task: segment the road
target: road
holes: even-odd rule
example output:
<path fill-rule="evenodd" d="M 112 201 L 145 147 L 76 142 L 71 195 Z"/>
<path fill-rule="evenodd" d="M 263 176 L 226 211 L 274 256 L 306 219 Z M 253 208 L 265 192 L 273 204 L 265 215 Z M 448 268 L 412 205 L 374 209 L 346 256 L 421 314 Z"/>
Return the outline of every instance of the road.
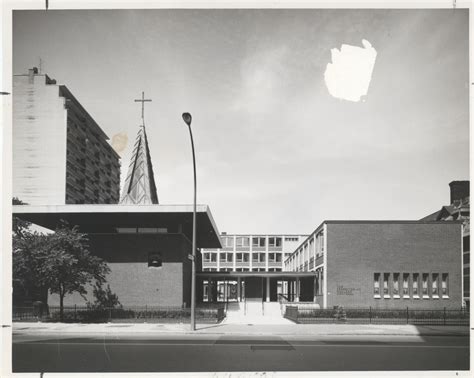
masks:
<path fill-rule="evenodd" d="M 209 334 L 193 335 L 173 334 L 143 335 L 125 334 L 104 336 L 98 335 L 36 335 L 14 334 L 12 347 L 13 359 L 13 372 L 183 372 L 248 371 L 310 371 L 393 370 L 469 370 L 469 337 L 463 336 L 314 336 L 213 335 Z"/>

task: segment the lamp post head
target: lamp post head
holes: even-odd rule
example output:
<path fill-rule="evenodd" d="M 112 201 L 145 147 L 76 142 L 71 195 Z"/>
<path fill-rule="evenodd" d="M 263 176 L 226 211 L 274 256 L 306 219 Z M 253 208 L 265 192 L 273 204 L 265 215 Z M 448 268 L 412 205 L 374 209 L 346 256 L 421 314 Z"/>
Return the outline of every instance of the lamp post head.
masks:
<path fill-rule="evenodd" d="M 182 117 L 185 123 L 189 126 L 191 125 L 192 118 L 191 114 L 186 112 L 182 114 Z"/>

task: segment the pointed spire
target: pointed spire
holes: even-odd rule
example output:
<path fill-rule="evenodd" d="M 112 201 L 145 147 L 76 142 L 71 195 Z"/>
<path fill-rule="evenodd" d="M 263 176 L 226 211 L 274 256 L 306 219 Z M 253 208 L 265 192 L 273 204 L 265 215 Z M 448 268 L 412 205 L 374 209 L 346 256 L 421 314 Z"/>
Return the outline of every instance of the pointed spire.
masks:
<path fill-rule="evenodd" d="M 142 92 L 142 99 L 135 102 L 142 102 L 142 124 L 139 128 L 132 155 L 120 202 L 122 204 L 139 204 L 143 205 L 150 204 L 158 204 L 158 198 L 148 143 L 145 128 L 143 109 L 144 101 L 152 101 L 150 100 L 144 100 L 144 96 Z"/>

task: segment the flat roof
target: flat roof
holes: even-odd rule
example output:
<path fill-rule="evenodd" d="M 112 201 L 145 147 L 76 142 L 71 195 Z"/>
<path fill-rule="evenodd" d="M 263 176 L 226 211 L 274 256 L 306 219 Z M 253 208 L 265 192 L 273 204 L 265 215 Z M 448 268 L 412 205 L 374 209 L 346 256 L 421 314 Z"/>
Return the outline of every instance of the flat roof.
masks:
<path fill-rule="evenodd" d="M 288 258 L 285 259 L 284 262 L 288 261 L 294 253 L 304 246 L 313 235 L 319 233 L 325 224 L 454 224 L 462 224 L 462 221 L 454 220 L 447 221 L 445 220 L 438 221 L 428 220 L 324 220 L 309 236 L 298 245 Z"/>
<path fill-rule="evenodd" d="M 79 226 L 81 232 L 88 233 L 115 233 L 117 227 L 164 227 L 168 228 L 182 226 L 182 233 L 191 240 L 192 232 L 193 205 L 138 205 L 106 204 L 69 204 L 67 205 L 12 205 L 12 211 L 13 215 L 38 225 L 52 230 L 56 229 L 62 220 L 66 221 L 70 224 Z M 196 205 L 196 224 L 197 230 L 196 239 L 198 248 L 222 248 L 219 232 L 208 205 Z"/>
<path fill-rule="evenodd" d="M 201 277 L 208 277 L 212 278 L 214 277 L 223 278 L 246 277 L 277 277 L 282 278 L 289 277 L 287 278 L 296 277 L 312 277 L 316 276 L 317 272 L 295 272 L 291 271 L 269 272 L 217 272 L 218 271 L 208 272 L 202 271 L 195 274 Z"/>

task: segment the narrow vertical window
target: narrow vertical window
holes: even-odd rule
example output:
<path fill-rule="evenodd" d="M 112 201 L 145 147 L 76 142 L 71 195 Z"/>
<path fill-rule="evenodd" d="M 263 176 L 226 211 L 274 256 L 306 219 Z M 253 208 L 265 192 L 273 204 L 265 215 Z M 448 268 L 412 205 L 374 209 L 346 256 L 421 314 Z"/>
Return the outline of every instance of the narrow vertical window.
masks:
<path fill-rule="evenodd" d="M 374 273 L 374 297 L 379 298 L 380 298 L 380 273 Z"/>
<path fill-rule="evenodd" d="M 403 297 L 405 298 L 409 298 L 409 275 L 408 273 L 404 273 L 403 276 Z"/>
<path fill-rule="evenodd" d="M 442 276 L 442 281 L 441 285 L 442 295 L 443 297 L 447 298 L 449 294 L 448 289 L 448 273 L 443 273 Z"/>
<path fill-rule="evenodd" d="M 432 289 L 431 294 L 432 292 L 432 297 L 437 298 L 439 298 L 439 289 L 438 285 L 439 275 L 438 273 L 433 273 L 432 276 Z"/>
<path fill-rule="evenodd" d="M 393 276 L 393 295 L 395 298 L 399 298 L 400 297 L 399 286 L 399 280 L 400 274 L 398 273 L 394 273 Z"/>
<path fill-rule="evenodd" d="M 412 285 L 413 291 L 413 296 L 416 298 L 420 297 L 419 296 L 419 275 L 418 273 L 414 273 L 413 276 L 413 287 Z"/>
<path fill-rule="evenodd" d="M 389 291 L 389 273 L 384 273 L 383 278 L 383 282 L 384 298 L 390 298 Z"/>
<path fill-rule="evenodd" d="M 422 276 L 422 293 L 424 298 L 429 298 L 428 291 L 428 273 L 423 273 Z"/>

